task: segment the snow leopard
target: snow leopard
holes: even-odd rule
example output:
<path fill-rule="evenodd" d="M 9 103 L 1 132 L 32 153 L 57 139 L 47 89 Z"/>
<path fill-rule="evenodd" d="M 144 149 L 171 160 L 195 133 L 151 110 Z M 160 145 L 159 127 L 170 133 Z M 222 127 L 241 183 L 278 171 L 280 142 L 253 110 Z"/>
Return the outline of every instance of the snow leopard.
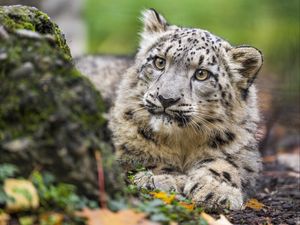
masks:
<path fill-rule="evenodd" d="M 197 204 L 209 207 L 218 207 L 236 210 L 241 209 L 246 200 L 254 189 L 261 166 L 261 160 L 257 145 L 256 133 L 259 120 L 259 113 L 254 81 L 263 63 L 262 53 L 257 49 L 247 45 L 233 46 L 227 41 L 205 30 L 194 28 L 187 28 L 169 24 L 163 16 L 153 9 L 149 9 L 142 12 L 143 29 L 140 36 L 140 44 L 134 61 L 130 67 L 122 73 L 114 104 L 110 114 L 109 126 L 112 132 L 113 141 L 118 159 L 125 172 L 130 171 L 136 171 L 132 182 L 140 188 L 152 190 L 158 189 L 167 192 L 174 191 L 187 197 Z M 145 170 L 136 170 L 141 165 Z"/>

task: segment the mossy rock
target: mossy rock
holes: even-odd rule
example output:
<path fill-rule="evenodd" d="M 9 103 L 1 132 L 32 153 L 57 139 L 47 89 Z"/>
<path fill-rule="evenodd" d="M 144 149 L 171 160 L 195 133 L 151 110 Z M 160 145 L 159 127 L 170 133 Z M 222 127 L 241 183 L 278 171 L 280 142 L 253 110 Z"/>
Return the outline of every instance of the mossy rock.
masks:
<path fill-rule="evenodd" d="M 21 6 L 20 4 L 15 6 L 6 6 L 0 7 L 0 25 L 4 26 L 6 30 L 13 31 L 19 29 L 23 29 L 37 32 L 43 35 L 51 35 L 54 41 L 59 48 L 63 50 L 65 54 L 66 54 L 71 58 L 70 50 L 67 44 L 64 36 L 57 25 L 51 21 L 47 14 L 44 13 L 33 7 Z"/>
<path fill-rule="evenodd" d="M 56 40 L 46 35 L 43 22 L 37 26 L 39 19 L 34 18 L 34 14 L 39 18 L 49 18 L 42 13 L 33 8 L 16 6 L 17 7 L 0 7 L 0 24 L 13 11 L 15 16 L 10 23 L 0 27 L 0 163 L 11 163 L 17 165 L 24 176 L 28 175 L 33 169 L 44 170 L 52 172 L 58 180 L 75 184 L 81 192 L 89 196 L 95 196 L 98 192 L 96 164 L 94 154 L 95 150 L 101 150 L 103 162 L 106 172 L 116 167 L 114 158 L 108 144 L 104 143 L 105 127 L 105 121 L 102 116 L 104 106 L 99 92 L 94 89 L 93 85 L 76 70 L 65 47 L 57 44 Z M 110 193 L 120 187 L 119 177 L 107 172 L 107 184 L 110 188 Z M 17 23 L 19 19 L 17 12 L 28 19 L 26 27 L 36 27 L 32 30 L 18 29 Z M 57 27 L 50 21 L 46 19 L 47 30 L 60 33 Z M 42 33 L 37 32 L 40 28 Z"/>

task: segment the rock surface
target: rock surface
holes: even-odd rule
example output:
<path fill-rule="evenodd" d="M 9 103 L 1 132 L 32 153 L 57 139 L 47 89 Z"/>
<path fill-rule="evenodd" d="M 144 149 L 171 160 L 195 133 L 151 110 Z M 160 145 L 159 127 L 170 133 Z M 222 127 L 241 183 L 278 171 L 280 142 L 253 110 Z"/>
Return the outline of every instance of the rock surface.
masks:
<path fill-rule="evenodd" d="M 112 105 L 115 100 L 118 86 L 121 80 L 122 76 L 125 72 L 134 62 L 134 58 L 131 56 L 121 56 L 99 55 L 87 55 L 75 58 L 74 62 L 77 69 L 92 82 L 97 90 L 100 91 L 108 109 Z"/>
<path fill-rule="evenodd" d="M 116 167 L 109 146 L 103 142 L 105 121 L 102 116 L 104 105 L 100 95 L 94 88 L 92 84 L 75 69 L 71 60 L 70 52 L 64 38 L 56 24 L 52 23 L 47 15 L 34 8 L 19 6 L 10 6 L 8 7 L 0 7 L 0 163 L 11 163 L 18 166 L 23 176 L 28 174 L 34 169 L 51 171 L 60 181 L 72 183 L 79 187 L 79 191 L 88 196 L 95 196 L 98 192 L 96 163 L 93 152 L 101 149 L 104 167 Z M 107 184 L 111 193 L 118 185 L 118 176 L 107 174 Z M 105 171 L 112 171 L 106 168 Z"/>

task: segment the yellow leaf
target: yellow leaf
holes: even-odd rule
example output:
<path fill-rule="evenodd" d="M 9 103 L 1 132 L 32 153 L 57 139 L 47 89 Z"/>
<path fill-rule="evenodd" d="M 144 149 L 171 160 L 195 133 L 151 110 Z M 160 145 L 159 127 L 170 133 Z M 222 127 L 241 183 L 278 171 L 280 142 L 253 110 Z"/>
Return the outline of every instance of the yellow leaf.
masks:
<path fill-rule="evenodd" d="M 264 204 L 260 202 L 256 199 L 252 198 L 254 199 L 249 199 L 247 203 L 246 202 L 246 207 L 253 209 L 257 211 L 261 210 L 265 205 Z"/>
<path fill-rule="evenodd" d="M 3 212 L 0 212 L 0 225 L 8 225 L 9 219 L 10 221 L 10 216 L 7 214 Z"/>
<path fill-rule="evenodd" d="M 194 210 L 195 206 L 195 204 L 193 203 L 179 202 L 179 205 L 191 211 Z"/>
<path fill-rule="evenodd" d="M 150 193 L 153 197 L 161 200 L 165 203 L 167 204 L 171 204 L 174 200 L 175 199 L 175 195 L 173 194 L 168 194 L 164 192 L 150 192 Z"/>
<path fill-rule="evenodd" d="M 13 200 L 8 202 L 6 208 L 7 212 L 17 212 L 29 209 L 34 209 L 38 207 L 39 205 L 39 197 L 36 189 L 33 184 L 29 181 L 20 179 L 6 179 L 4 182 L 4 190 L 7 195 L 13 199 Z"/>

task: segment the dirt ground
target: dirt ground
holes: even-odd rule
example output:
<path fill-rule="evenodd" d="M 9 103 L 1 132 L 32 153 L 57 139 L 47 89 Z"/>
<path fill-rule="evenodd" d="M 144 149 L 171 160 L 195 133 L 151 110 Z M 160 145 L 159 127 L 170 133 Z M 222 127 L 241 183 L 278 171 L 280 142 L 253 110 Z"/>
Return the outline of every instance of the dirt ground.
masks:
<path fill-rule="evenodd" d="M 265 205 L 263 209 L 256 211 L 247 207 L 244 211 L 233 212 L 226 216 L 233 224 L 266 225 L 272 224 L 273 225 L 282 225 L 286 224 L 291 225 L 300 225 L 300 173 L 286 167 L 287 166 L 282 165 L 275 161 L 271 163 L 265 163 L 263 172 L 258 184 L 260 186 L 255 197 L 257 200 Z"/>

